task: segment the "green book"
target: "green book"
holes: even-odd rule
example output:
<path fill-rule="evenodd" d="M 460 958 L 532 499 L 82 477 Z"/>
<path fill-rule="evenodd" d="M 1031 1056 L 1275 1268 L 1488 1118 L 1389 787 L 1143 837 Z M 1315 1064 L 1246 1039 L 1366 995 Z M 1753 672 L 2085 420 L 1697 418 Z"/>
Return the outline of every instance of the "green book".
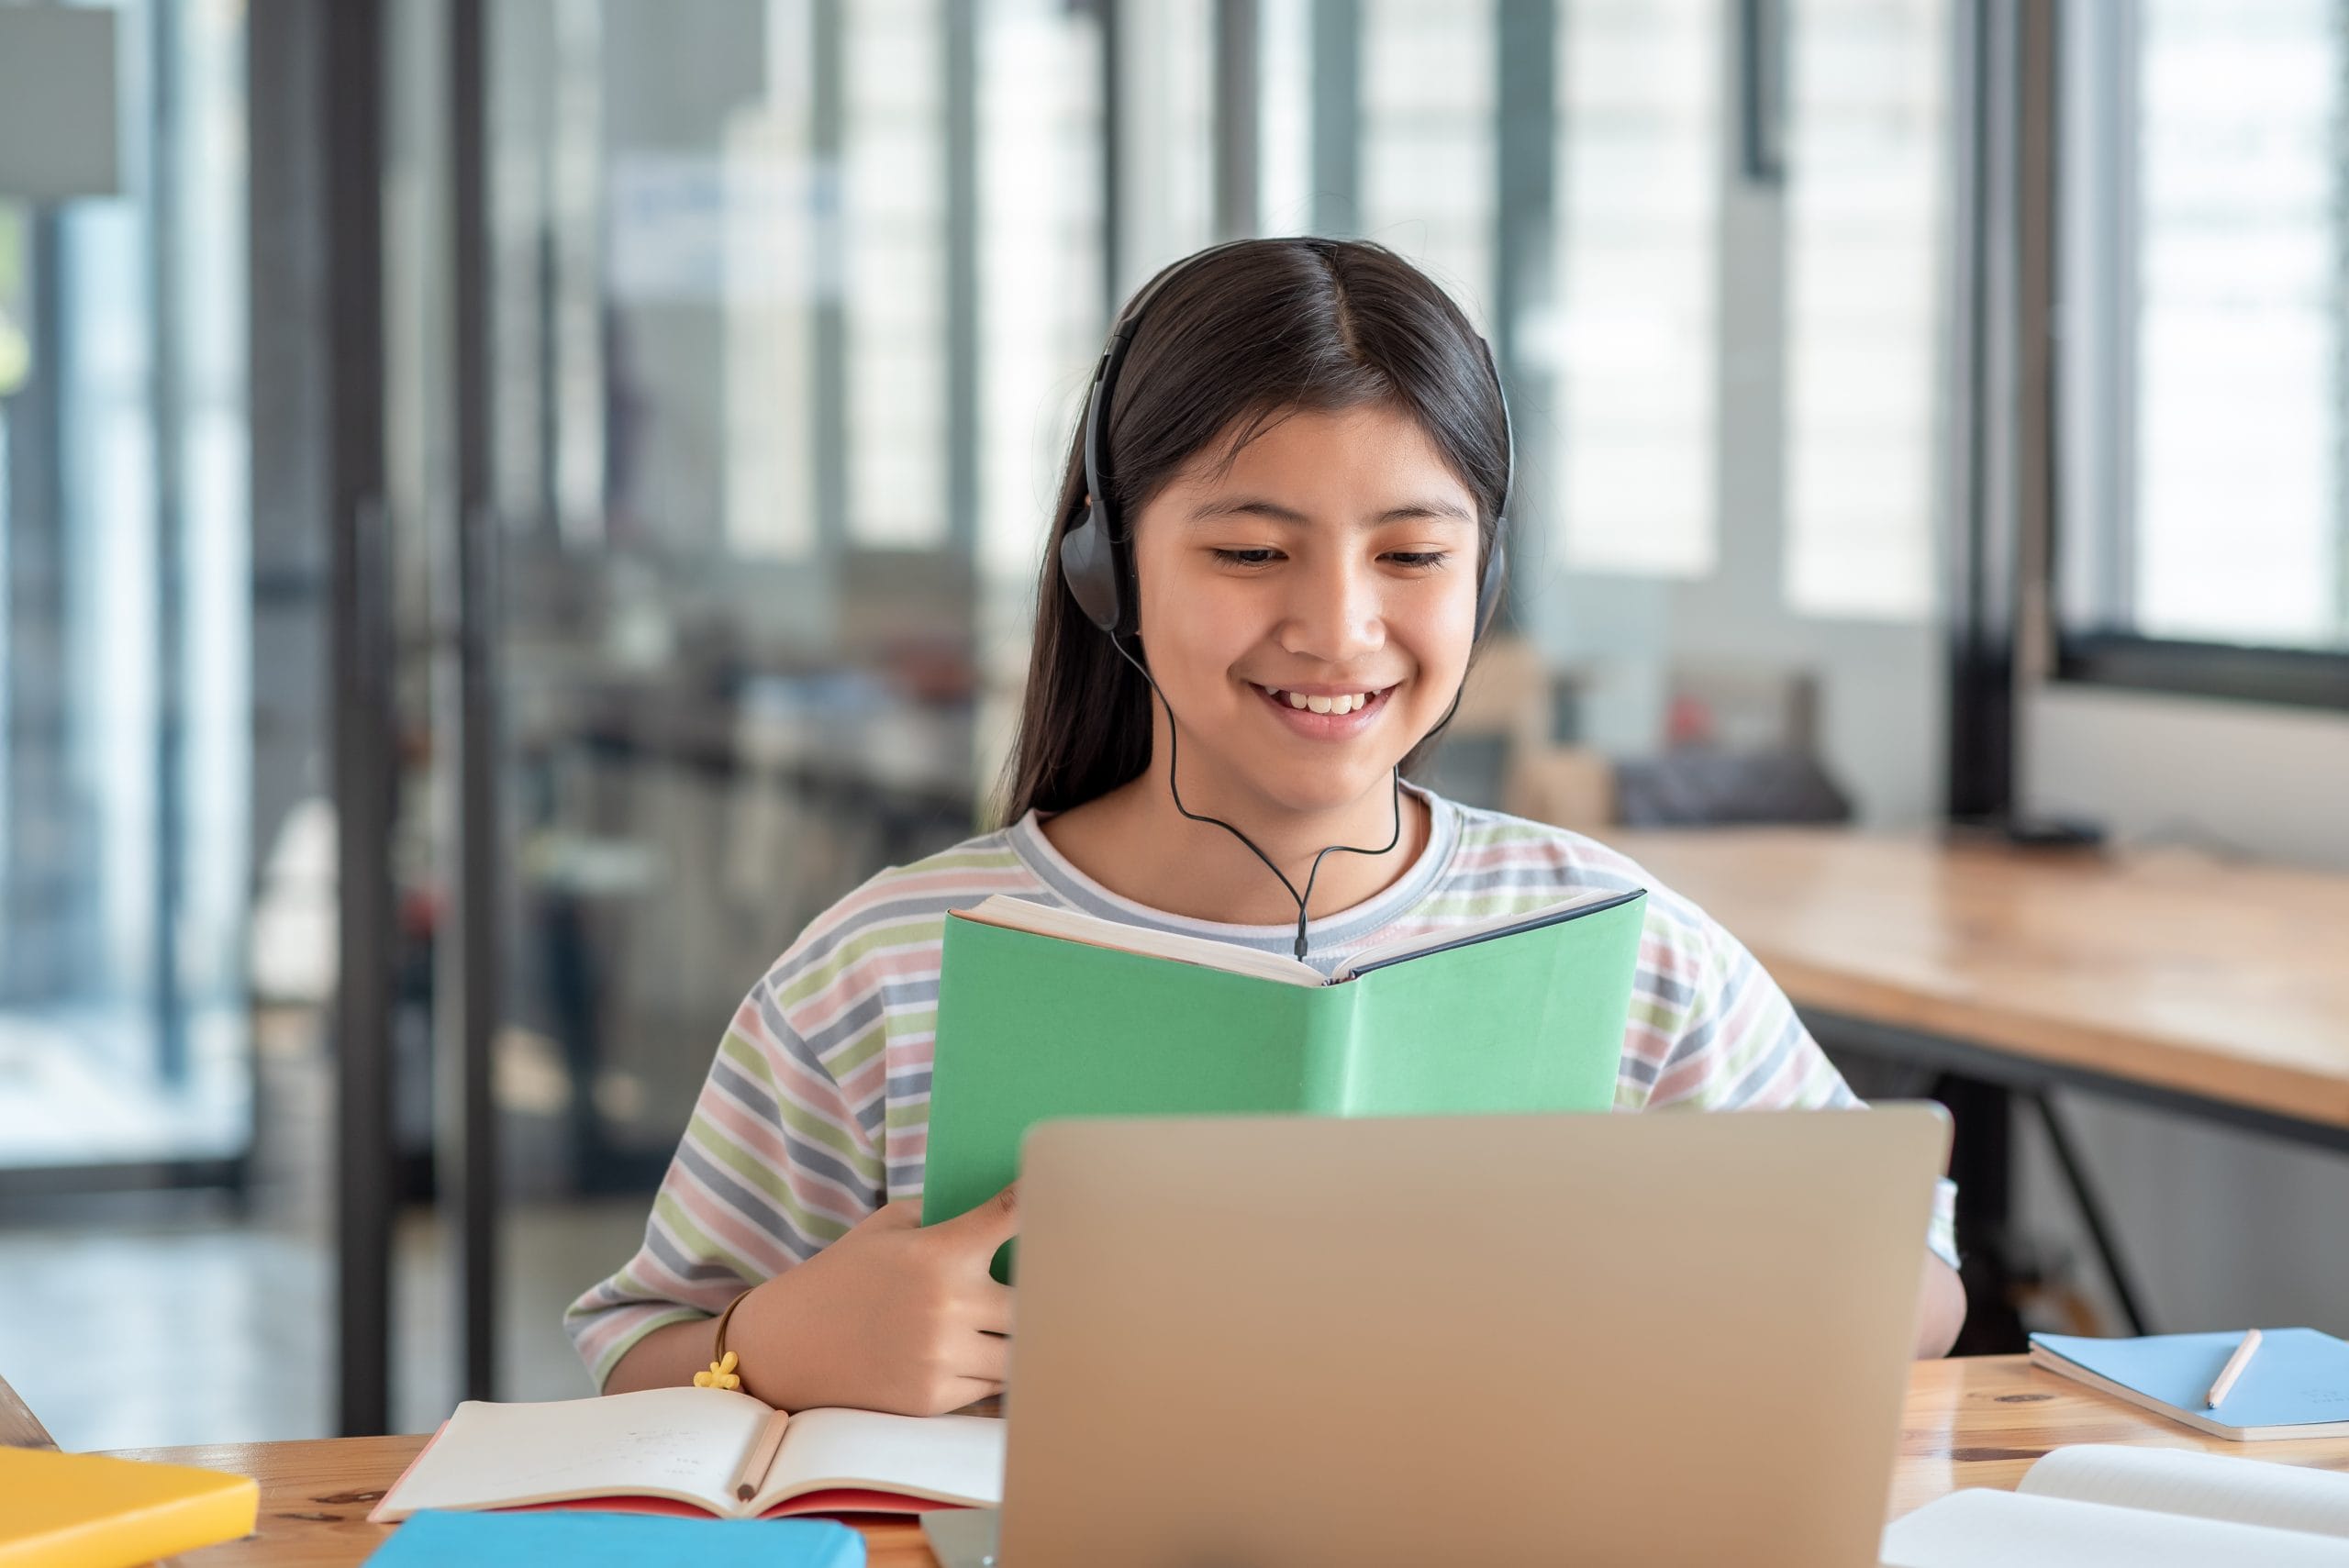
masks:
<path fill-rule="evenodd" d="M 1287 956 L 1141 928 L 999 895 L 945 920 L 923 1205 L 925 1224 L 974 1208 L 1015 1178 L 1021 1138 L 1035 1122 L 1074 1116 L 1257 1114 L 1353 1116 L 1605 1110 L 1611 1107 L 1644 913 L 1645 892 L 1601 893 L 1365 950 L 1330 978 Z"/>

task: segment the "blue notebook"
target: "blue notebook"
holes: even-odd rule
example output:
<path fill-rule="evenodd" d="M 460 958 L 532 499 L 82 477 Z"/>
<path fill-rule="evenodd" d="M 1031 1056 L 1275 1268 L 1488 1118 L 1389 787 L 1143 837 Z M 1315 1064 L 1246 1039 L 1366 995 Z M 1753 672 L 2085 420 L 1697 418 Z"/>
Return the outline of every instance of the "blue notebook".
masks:
<path fill-rule="evenodd" d="M 2219 1437 L 2236 1440 L 2349 1437 L 2349 1342 L 2309 1328 L 2264 1329 L 2262 1345 L 2216 1412 L 2206 1409 L 2205 1396 L 2243 1337 L 2237 1331 L 2113 1339 L 2043 1334 L 2032 1334 L 2030 1359 L 2036 1364 Z"/>
<path fill-rule="evenodd" d="M 366 1568 L 465 1568 L 476 1564 L 510 1568 L 862 1568 L 867 1559 L 863 1537 L 847 1526 L 820 1520 L 729 1520 L 580 1512 L 484 1513 L 425 1510 L 410 1516 L 366 1562 Z"/>

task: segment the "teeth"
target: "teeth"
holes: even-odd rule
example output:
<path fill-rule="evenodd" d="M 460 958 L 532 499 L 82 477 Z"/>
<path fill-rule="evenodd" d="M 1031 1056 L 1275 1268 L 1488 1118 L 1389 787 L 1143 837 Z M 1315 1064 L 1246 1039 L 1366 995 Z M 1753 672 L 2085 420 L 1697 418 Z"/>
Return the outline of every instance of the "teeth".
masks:
<path fill-rule="evenodd" d="M 1373 695 L 1365 693 L 1344 694 L 1334 696 L 1308 695 L 1264 688 L 1276 701 L 1285 698 L 1292 708 L 1319 714 L 1342 715 L 1365 708 Z"/>

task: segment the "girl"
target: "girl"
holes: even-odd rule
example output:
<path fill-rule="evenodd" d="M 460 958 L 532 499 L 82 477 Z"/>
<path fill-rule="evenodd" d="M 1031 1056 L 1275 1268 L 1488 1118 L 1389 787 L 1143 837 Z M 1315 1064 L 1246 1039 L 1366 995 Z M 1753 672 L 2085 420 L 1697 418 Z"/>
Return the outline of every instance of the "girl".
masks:
<path fill-rule="evenodd" d="M 999 892 L 1304 957 L 1327 971 L 1359 948 L 1404 934 L 1549 903 L 1582 888 L 1651 886 L 1639 973 L 1618 1074 L 1618 1109 L 1832 1106 L 1856 1103 L 1771 980 L 1731 935 L 1609 850 L 1572 832 L 1461 806 L 1401 780 L 1449 717 L 1497 582 L 1510 457 L 1506 407 L 1485 345 L 1440 288 L 1386 249 L 1362 241 L 1250 240 L 1209 250 L 1161 273 L 1122 317 L 1070 457 L 1042 573 L 1028 687 L 1008 774 L 1007 827 L 909 866 L 883 871 L 813 922 L 739 1007 L 654 1206 L 641 1251 L 569 1308 L 566 1326 L 607 1392 L 686 1383 L 712 1361 L 714 1315 L 734 1304 L 725 1337 L 746 1390 L 782 1408 L 847 1406 L 918 1414 L 952 1409 L 1003 1387 L 1012 1293 L 987 1275 L 988 1259 L 1017 1227 L 1014 1195 L 936 1228 L 918 1225 L 943 917 Z M 1917 1353 L 1945 1351 L 1963 1318 L 1946 1183 L 1927 1253 Z"/>

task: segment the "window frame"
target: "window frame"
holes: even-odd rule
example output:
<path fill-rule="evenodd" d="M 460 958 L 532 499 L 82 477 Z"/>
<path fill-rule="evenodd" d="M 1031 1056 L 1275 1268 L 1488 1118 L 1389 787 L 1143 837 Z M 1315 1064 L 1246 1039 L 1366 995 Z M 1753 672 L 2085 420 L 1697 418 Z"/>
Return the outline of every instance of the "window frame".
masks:
<path fill-rule="evenodd" d="M 2111 413 L 2134 386 L 2136 365 L 2134 277 L 2123 267 L 2099 268 L 2094 305 L 2076 310 L 2069 295 L 2091 272 L 2076 248 L 2103 244 L 2117 261 L 2135 250 L 2134 184 L 2119 190 L 2110 177 L 2098 188 L 2110 194 L 2091 215 L 2063 195 L 2068 182 L 2101 160 L 2092 141 L 2125 136 L 2137 108 L 2135 7 L 2066 0 L 2059 25 L 2022 47 L 2046 47 L 2055 130 L 2048 147 L 2056 210 L 2043 228 L 2051 252 L 2041 259 L 2054 291 L 2043 332 L 2046 435 L 2050 458 L 2044 592 L 2040 597 L 2040 630 L 2049 653 L 2046 677 L 2054 684 L 2349 712 L 2349 650 L 2153 636 L 2108 626 L 2081 628 L 2069 617 L 2067 541 L 2086 513 L 2111 512 L 2107 528 L 2132 528 L 2135 521 L 2134 420 Z M 2127 62 L 2085 93 L 2079 62 L 2066 52 L 2110 49 Z M 2132 534 L 2117 541 L 2116 561 L 2135 543 Z"/>

